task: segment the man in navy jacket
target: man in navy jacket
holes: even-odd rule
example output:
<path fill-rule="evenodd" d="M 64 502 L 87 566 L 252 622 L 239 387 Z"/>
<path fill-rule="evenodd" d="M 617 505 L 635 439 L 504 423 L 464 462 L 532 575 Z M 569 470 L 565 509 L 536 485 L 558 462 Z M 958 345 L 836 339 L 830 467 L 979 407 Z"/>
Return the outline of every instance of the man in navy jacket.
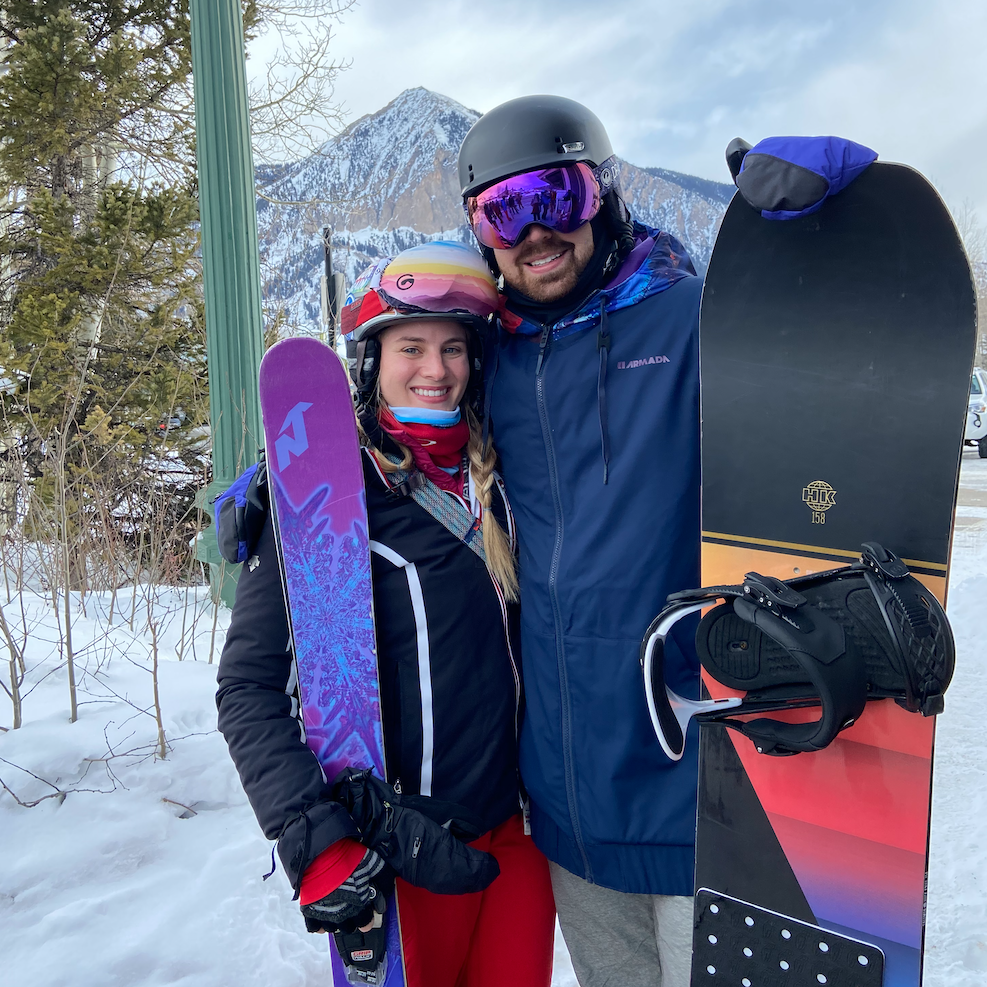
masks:
<path fill-rule="evenodd" d="M 687 985 L 689 977 L 698 745 L 693 741 L 679 763 L 665 758 L 650 725 L 638 658 L 641 636 L 669 593 L 699 585 L 699 437 L 698 312 L 702 284 L 683 248 L 673 237 L 630 222 L 620 197 L 613 151 L 600 121 L 578 103 L 555 97 L 525 97 L 492 109 L 467 135 L 460 153 L 460 171 L 472 227 L 492 268 L 504 278 L 506 330 L 489 358 L 490 412 L 520 536 L 522 651 L 527 707 L 520 748 L 521 773 L 530 797 L 532 836 L 550 860 L 560 921 L 580 984 Z M 699 665 L 689 643 L 666 654 L 668 682 L 680 694 L 698 697 Z"/>
<path fill-rule="evenodd" d="M 489 412 L 519 533 L 523 668 L 527 706 L 519 753 L 522 778 L 529 794 L 532 836 L 549 858 L 559 918 L 581 987 L 687 987 L 690 973 L 698 743 L 693 731 L 680 762 L 665 758 L 650 724 L 639 664 L 640 638 L 669 593 L 700 586 L 700 496 L 698 318 L 702 284 L 681 244 L 673 236 L 633 223 L 620 196 L 618 166 L 604 127 L 585 106 L 560 97 L 534 96 L 512 100 L 486 113 L 468 133 L 460 151 L 459 170 L 468 220 L 505 294 L 504 330 L 486 355 Z M 761 171 L 750 173 L 768 192 L 765 208 L 811 211 L 839 186 L 824 173 L 842 161 L 829 144 L 812 145 L 825 165 L 814 170 L 791 163 L 791 152 L 806 147 L 795 137 L 782 157 L 752 155 Z M 665 680 L 680 695 L 699 698 L 699 667 L 691 639 L 695 624 L 682 620 L 677 641 L 666 642 Z"/>

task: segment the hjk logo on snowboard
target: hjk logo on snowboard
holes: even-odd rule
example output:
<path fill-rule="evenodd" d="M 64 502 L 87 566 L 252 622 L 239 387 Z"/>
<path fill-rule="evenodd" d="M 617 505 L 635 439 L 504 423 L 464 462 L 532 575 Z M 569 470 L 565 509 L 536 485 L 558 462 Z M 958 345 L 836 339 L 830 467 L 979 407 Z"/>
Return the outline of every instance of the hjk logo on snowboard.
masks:
<path fill-rule="evenodd" d="M 309 448 L 303 415 L 313 405 L 308 402 L 299 402 L 289 411 L 279 432 L 279 437 L 275 443 L 278 471 L 283 472 L 291 462 L 291 456 L 299 457 Z M 292 434 L 286 434 L 289 428 Z"/>
<path fill-rule="evenodd" d="M 802 493 L 802 499 L 812 511 L 812 523 L 825 524 L 825 512 L 835 505 L 836 490 L 828 483 L 822 480 L 815 480 L 804 487 Z"/>

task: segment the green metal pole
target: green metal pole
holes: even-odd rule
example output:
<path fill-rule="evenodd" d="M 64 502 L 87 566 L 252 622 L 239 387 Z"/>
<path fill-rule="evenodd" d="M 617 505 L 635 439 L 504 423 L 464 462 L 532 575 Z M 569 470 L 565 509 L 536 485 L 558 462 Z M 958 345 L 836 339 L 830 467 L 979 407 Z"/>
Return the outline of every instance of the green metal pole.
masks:
<path fill-rule="evenodd" d="M 241 0 L 191 0 L 190 9 L 198 174 L 212 443 L 213 480 L 201 500 L 210 500 L 226 489 L 243 469 L 254 461 L 263 439 L 257 389 L 258 372 L 263 349 L 263 327 L 254 174 L 250 135 Z M 213 595 L 232 605 L 238 569 L 222 565 L 212 531 L 206 531 L 198 544 L 198 557 L 209 564 Z"/>

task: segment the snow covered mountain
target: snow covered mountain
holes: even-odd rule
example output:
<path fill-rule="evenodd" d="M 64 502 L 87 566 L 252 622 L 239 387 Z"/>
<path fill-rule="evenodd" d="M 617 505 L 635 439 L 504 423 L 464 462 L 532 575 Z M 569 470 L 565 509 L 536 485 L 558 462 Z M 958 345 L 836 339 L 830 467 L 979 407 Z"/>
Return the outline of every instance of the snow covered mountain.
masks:
<path fill-rule="evenodd" d="M 377 113 L 362 117 L 324 145 L 319 153 L 303 160 L 257 171 L 264 190 L 258 204 L 262 273 L 269 320 L 281 313 L 288 326 L 315 329 L 320 321 L 318 284 L 322 269 L 321 229 L 332 227 L 334 264 L 350 282 L 371 260 L 432 239 L 471 240 L 463 219 L 457 168 L 458 145 L 480 115 L 449 98 L 422 88 L 407 90 Z M 682 239 L 698 267 L 706 267 L 715 235 L 733 187 L 658 168 L 641 168 L 622 162 L 622 186 L 633 215 L 640 221 L 670 231 Z"/>

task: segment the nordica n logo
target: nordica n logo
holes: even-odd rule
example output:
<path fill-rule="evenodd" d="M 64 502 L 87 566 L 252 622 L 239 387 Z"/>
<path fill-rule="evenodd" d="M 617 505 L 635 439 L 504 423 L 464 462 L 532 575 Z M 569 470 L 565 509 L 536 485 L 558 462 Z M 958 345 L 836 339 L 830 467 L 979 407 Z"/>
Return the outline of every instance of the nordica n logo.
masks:
<path fill-rule="evenodd" d="M 628 361 L 620 361 L 616 364 L 618 370 L 630 369 L 648 365 L 663 364 L 671 363 L 668 357 L 664 355 L 657 355 L 646 358 Z"/>
<path fill-rule="evenodd" d="M 279 437 L 275 443 L 278 471 L 283 472 L 290 464 L 292 454 L 298 459 L 309 447 L 303 415 L 313 404 L 306 402 L 299 402 L 288 413 L 280 430 Z M 287 434 L 288 428 L 292 429 L 291 434 Z"/>

